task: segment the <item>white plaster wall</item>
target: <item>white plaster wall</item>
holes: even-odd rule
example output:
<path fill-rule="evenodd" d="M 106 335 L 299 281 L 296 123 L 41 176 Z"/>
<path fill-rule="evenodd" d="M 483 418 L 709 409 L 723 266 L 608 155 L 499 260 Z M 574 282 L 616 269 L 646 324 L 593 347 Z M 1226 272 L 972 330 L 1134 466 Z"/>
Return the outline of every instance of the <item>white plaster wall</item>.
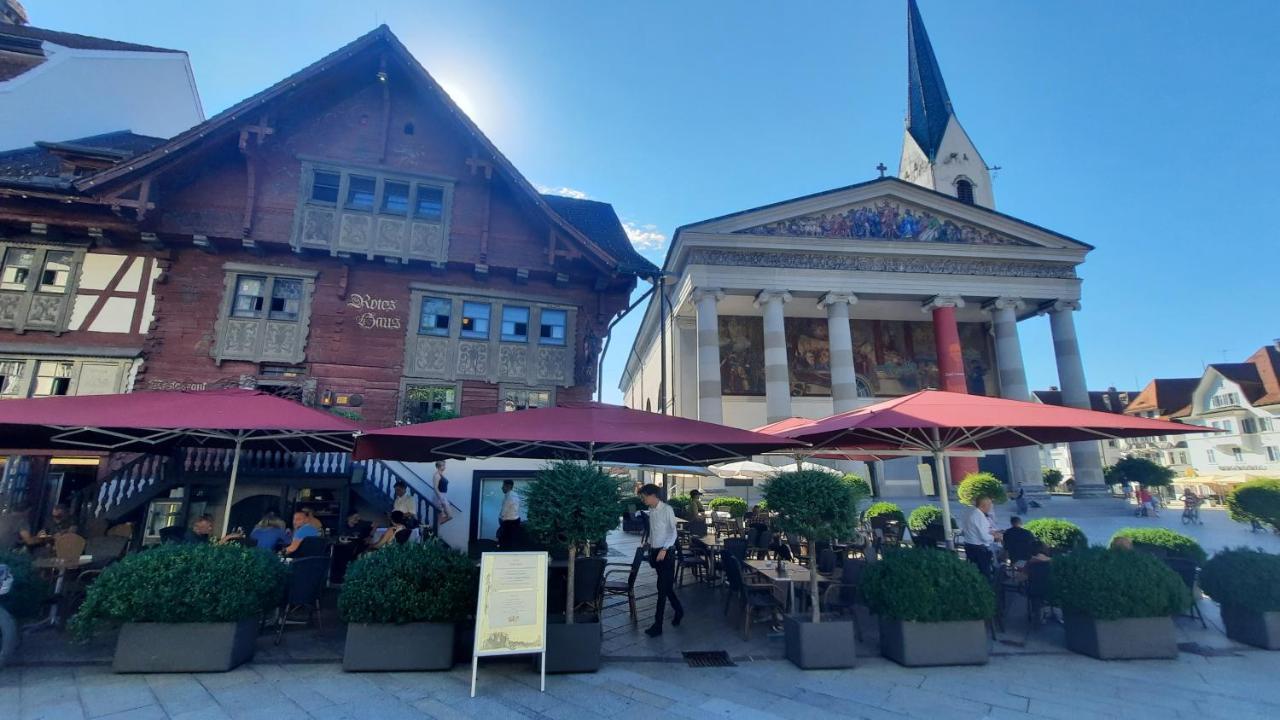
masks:
<path fill-rule="evenodd" d="M 14 78 L 0 83 L 0 150 L 28 146 L 38 140 L 61 141 L 118 130 L 130 130 L 139 134 L 168 138 L 201 122 L 205 118 L 187 56 L 181 53 L 128 52 L 72 49 L 45 42 L 46 62 Z"/>
<path fill-rule="evenodd" d="M 955 182 L 960 177 L 966 177 L 973 183 L 975 204 L 989 208 L 994 208 L 991 177 L 986 165 L 972 142 L 953 115 L 949 120 L 933 165 L 908 131 L 904 133 L 903 148 L 900 163 L 899 177 L 903 180 L 956 197 Z"/>
<path fill-rule="evenodd" d="M 459 508 L 451 521 L 440 525 L 438 534 L 448 545 L 464 551 L 470 543 L 471 507 L 474 472 L 479 471 L 535 471 L 545 466 L 547 461 L 493 458 L 481 460 L 448 460 L 446 475 L 449 481 L 448 499 Z M 435 467 L 430 463 L 404 463 L 411 470 L 429 481 L 433 476 Z"/>

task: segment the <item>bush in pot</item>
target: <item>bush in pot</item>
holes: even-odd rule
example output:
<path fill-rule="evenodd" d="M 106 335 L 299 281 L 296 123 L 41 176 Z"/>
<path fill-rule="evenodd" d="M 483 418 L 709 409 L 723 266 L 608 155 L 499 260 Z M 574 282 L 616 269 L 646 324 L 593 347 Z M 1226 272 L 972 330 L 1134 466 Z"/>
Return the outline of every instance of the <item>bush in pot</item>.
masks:
<path fill-rule="evenodd" d="M 967 474 L 957 488 L 957 497 L 964 504 L 974 506 L 981 498 L 990 498 L 995 505 L 1004 504 L 1008 499 L 1007 492 L 1004 484 L 994 475 L 985 471 Z"/>
<path fill-rule="evenodd" d="M 943 515 L 941 509 L 934 505 L 923 505 L 914 509 L 908 517 L 907 524 L 917 545 L 925 547 L 934 547 L 937 543 L 945 541 L 945 534 L 942 529 L 943 521 Z M 952 525 L 956 524 L 953 518 Z"/>
<path fill-rule="evenodd" d="M 858 493 L 855 486 L 840 476 L 829 472 L 815 470 L 799 470 L 777 474 L 764 486 L 764 495 L 770 509 L 778 514 L 776 525 L 790 535 L 799 535 L 807 540 L 810 559 L 818 557 L 818 543 L 851 536 L 857 524 Z M 851 620 L 823 623 L 820 611 L 819 580 L 817 572 L 809 572 L 809 590 L 811 614 L 808 627 L 801 618 L 791 617 L 786 619 L 786 655 L 793 663 L 802 668 L 829 668 L 852 667 L 856 659 L 854 624 Z"/>
<path fill-rule="evenodd" d="M 1023 527 L 1030 532 L 1054 554 L 1068 552 L 1089 546 L 1087 536 L 1079 526 L 1069 521 L 1053 518 L 1040 518 L 1025 523 Z"/>
<path fill-rule="evenodd" d="M 456 625 L 475 611 L 477 570 L 468 557 L 435 540 L 426 543 L 394 544 L 365 554 L 349 567 L 338 601 L 339 614 L 348 625 L 342 668 L 349 671 L 389 671 L 444 670 L 452 667 Z"/>
<path fill-rule="evenodd" d="M 995 614 L 995 597 L 990 585 L 974 566 L 951 553 L 920 549 L 893 551 L 882 560 L 868 565 L 861 578 L 861 591 L 871 611 L 880 617 L 881 652 L 886 657 L 906 666 L 981 664 L 988 662 L 988 647 L 985 622 Z"/>
<path fill-rule="evenodd" d="M 204 672 L 229 670 L 253 657 L 259 619 L 279 604 L 286 576 L 285 566 L 271 554 L 234 545 L 164 545 L 127 557 L 109 566 L 89 588 L 85 601 L 70 622 L 69 628 L 76 638 L 89 638 L 102 623 L 122 623 L 112 667 L 116 672 Z"/>
<path fill-rule="evenodd" d="M 747 503 L 744 499 L 732 496 L 716 497 L 708 503 L 708 508 L 713 511 L 728 512 L 732 518 L 740 518 L 745 517 L 748 509 Z"/>
<path fill-rule="evenodd" d="M 1231 490 L 1226 499 L 1226 505 L 1230 516 L 1234 521 L 1268 525 L 1280 532 L 1280 479 L 1272 478 L 1263 478 L 1242 483 Z"/>
<path fill-rule="evenodd" d="M 548 624 L 546 664 L 548 672 L 596 671 L 599 667 L 601 638 L 599 618 L 587 623 L 575 623 L 574 610 L 577 604 L 574 596 L 576 560 L 581 550 L 588 549 L 592 543 L 600 543 L 617 524 L 617 513 L 621 499 L 619 484 L 597 464 L 568 461 L 555 461 L 542 468 L 523 492 L 527 513 L 526 525 L 529 531 L 546 543 L 568 547 L 567 582 L 563 624 Z"/>
<path fill-rule="evenodd" d="M 1177 648 L 1171 616 L 1184 610 L 1190 601 L 1190 593 L 1181 578 L 1160 560 L 1146 553 L 1098 548 L 1087 548 L 1053 559 L 1050 573 L 1050 594 L 1052 603 L 1064 611 L 1068 649 L 1101 659 L 1167 658 L 1176 656 Z"/>
<path fill-rule="evenodd" d="M 864 520 L 869 523 L 878 520 L 882 522 L 887 521 L 896 521 L 902 523 L 906 522 L 906 518 L 900 507 L 894 503 L 881 501 L 874 503 L 865 510 L 863 514 Z"/>
<path fill-rule="evenodd" d="M 1266 649 L 1280 650 L 1280 556 L 1253 549 L 1239 548 L 1219 552 L 1203 566 L 1199 578 L 1200 586 L 1206 595 L 1219 603 L 1227 634 L 1232 639 Z"/>
<path fill-rule="evenodd" d="M 1169 557 L 1180 558 L 1193 561 L 1198 565 L 1202 565 L 1208 556 L 1201 546 L 1191 537 L 1168 529 L 1147 527 L 1127 527 L 1116 531 L 1112 537 L 1112 542 L 1118 537 L 1128 538 L 1137 550 L 1150 550 L 1163 553 Z"/>

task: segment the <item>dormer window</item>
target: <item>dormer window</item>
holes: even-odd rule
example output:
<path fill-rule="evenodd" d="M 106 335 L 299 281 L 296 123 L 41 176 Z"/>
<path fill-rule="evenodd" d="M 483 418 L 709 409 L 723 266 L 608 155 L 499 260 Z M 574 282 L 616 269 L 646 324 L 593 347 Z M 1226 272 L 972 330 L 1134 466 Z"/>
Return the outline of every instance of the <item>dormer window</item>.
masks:
<path fill-rule="evenodd" d="M 960 201 L 970 205 L 975 204 L 973 183 L 967 179 L 962 178 L 957 180 L 955 184 L 956 188 L 957 197 Z"/>

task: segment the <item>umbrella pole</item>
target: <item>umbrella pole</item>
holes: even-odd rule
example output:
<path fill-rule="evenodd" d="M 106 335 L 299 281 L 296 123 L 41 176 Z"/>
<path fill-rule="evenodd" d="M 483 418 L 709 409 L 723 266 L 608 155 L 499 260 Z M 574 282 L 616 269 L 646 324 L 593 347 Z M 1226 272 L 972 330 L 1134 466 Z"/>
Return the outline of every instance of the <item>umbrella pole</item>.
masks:
<path fill-rule="evenodd" d="M 954 549 L 954 543 L 952 531 L 950 499 L 949 501 L 950 479 L 945 454 L 941 449 L 940 435 L 938 429 L 934 427 L 933 432 L 934 448 L 933 455 L 937 479 L 937 489 L 939 494 L 943 517 L 944 537 L 947 549 Z"/>
<path fill-rule="evenodd" d="M 237 480 L 241 453 L 243 441 L 243 437 L 237 436 L 236 438 L 227 499 L 223 515 L 222 526 L 220 537 L 226 537 L 228 530 L 230 517 L 230 513 L 233 503 Z"/>

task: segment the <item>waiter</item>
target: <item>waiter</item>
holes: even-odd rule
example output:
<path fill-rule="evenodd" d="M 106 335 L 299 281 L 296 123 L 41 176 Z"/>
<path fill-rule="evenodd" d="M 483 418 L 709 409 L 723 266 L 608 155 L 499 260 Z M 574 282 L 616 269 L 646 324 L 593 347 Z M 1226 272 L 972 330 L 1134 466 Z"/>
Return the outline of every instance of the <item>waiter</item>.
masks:
<path fill-rule="evenodd" d="M 504 496 L 500 510 L 497 537 L 499 548 L 505 550 L 512 550 L 517 546 L 521 532 L 520 503 L 518 494 L 513 491 L 515 483 L 510 478 L 502 483 L 502 489 Z"/>
<path fill-rule="evenodd" d="M 684 614 L 682 605 L 674 590 L 677 534 L 674 510 L 661 499 L 661 489 L 655 484 L 646 484 L 640 490 L 640 497 L 648 509 L 649 528 L 650 564 L 656 571 L 658 591 L 654 624 L 644 632 L 650 637 L 656 637 L 662 634 L 666 602 L 670 600 L 674 613 L 672 625 L 679 626 Z"/>

